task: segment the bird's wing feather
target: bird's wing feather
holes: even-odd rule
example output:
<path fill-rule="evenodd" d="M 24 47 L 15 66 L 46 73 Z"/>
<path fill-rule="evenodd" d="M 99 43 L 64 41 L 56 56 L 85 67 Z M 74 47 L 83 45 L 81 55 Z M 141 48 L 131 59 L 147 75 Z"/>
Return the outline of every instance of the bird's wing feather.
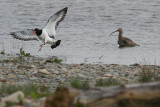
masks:
<path fill-rule="evenodd" d="M 48 34 L 51 38 L 55 38 L 56 31 L 57 27 L 59 24 L 64 18 L 67 12 L 67 9 L 69 8 L 66 7 L 60 10 L 56 13 L 50 17 L 45 28 L 44 28 L 48 33 Z"/>
<path fill-rule="evenodd" d="M 32 29 L 28 29 L 26 30 L 14 32 L 11 32 L 10 35 L 13 35 L 11 36 L 17 39 L 25 41 L 34 40 L 39 41 L 39 39 L 34 35 L 33 34 L 34 30 Z"/>
<path fill-rule="evenodd" d="M 124 37 L 128 42 L 133 42 L 131 39 Z"/>
<path fill-rule="evenodd" d="M 130 39 L 128 38 L 124 38 L 126 39 L 126 43 L 130 45 L 131 46 L 133 46 L 138 45 Z"/>

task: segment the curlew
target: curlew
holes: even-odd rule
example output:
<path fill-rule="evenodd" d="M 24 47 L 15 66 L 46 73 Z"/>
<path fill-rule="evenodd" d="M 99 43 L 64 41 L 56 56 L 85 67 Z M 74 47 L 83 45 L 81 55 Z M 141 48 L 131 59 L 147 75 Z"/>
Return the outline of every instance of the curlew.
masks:
<path fill-rule="evenodd" d="M 122 28 L 119 28 L 119 29 L 115 31 L 110 34 L 111 35 L 116 32 L 119 32 L 118 40 L 119 48 L 128 47 L 140 46 L 134 42 L 130 39 L 125 37 L 123 37 L 123 32 Z"/>

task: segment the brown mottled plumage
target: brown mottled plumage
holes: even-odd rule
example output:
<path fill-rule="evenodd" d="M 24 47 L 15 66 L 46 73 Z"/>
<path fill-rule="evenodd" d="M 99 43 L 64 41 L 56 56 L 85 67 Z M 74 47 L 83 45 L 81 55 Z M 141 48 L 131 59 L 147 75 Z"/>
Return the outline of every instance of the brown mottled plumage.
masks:
<path fill-rule="evenodd" d="M 123 32 L 122 28 L 119 28 L 119 29 L 115 31 L 110 34 L 111 35 L 116 32 L 119 32 L 118 40 L 119 48 L 125 47 L 129 47 L 140 46 L 131 40 L 131 39 L 124 37 L 123 38 L 123 34 L 122 36 Z"/>

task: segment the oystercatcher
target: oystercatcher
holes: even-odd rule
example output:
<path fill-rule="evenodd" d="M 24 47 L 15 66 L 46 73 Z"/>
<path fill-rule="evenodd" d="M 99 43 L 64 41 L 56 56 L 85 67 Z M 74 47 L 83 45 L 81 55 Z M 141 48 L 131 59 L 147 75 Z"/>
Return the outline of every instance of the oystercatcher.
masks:
<path fill-rule="evenodd" d="M 52 49 L 55 48 L 60 45 L 61 41 L 62 40 L 57 40 L 55 39 L 56 31 L 57 27 L 62 20 L 64 19 L 67 12 L 67 9 L 69 8 L 66 7 L 62 9 L 58 11 L 58 12 L 51 16 L 47 22 L 47 24 L 45 28 L 43 29 L 37 29 L 39 28 L 32 29 L 22 30 L 24 31 L 11 32 L 10 35 L 11 35 L 15 38 L 21 40 L 27 41 L 31 40 L 35 40 L 39 41 L 39 39 L 43 41 L 43 44 L 40 45 L 40 50 L 39 48 L 38 52 L 41 51 L 42 47 L 46 44 L 51 44 L 51 47 Z M 32 36 L 34 35 L 36 34 L 36 36 Z"/>
<path fill-rule="evenodd" d="M 111 35 L 116 32 L 119 32 L 118 40 L 119 48 L 128 47 L 129 47 L 140 46 L 131 40 L 131 39 L 124 37 L 123 38 L 123 34 L 122 36 L 123 32 L 122 28 L 119 28 L 119 29 L 115 31 L 110 34 Z"/>

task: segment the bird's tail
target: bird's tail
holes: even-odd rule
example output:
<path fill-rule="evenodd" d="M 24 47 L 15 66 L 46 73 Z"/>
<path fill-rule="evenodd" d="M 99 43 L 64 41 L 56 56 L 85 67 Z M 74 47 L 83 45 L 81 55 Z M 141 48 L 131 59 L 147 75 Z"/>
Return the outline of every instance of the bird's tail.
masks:
<path fill-rule="evenodd" d="M 52 45 L 51 46 L 52 49 L 55 48 L 60 45 L 61 41 L 62 40 L 58 40 Z"/>

